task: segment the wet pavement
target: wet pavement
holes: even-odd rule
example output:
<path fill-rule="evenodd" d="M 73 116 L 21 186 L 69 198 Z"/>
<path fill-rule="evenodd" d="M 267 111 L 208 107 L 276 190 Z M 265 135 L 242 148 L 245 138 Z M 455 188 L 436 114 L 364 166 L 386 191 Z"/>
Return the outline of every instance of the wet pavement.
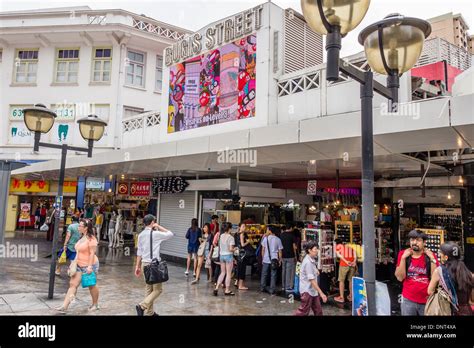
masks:
<path fill-rule="evenodd" d="M 51 243 L 45 240 L 44 233 L 27 231 L 6 235 L 5 244 L 12 250 L 27 245 L 34 251 L 37 247 L 37 260 L 29 258 L 16 258 L 10 251 L 10 257 L 0 257 L 0 315 L 61 315 L 53 309 L 61 305 L 68 287 L 69 278 L 63 265 L 62 275 L 56 278 L 54 298 L 51 300 L 47 299 L 51 249 Z M 239 291 L 233 287 L 236 296 L 224 296 L 222 289 L 217 297 L 212 295 L 213 285 L 206 281 L 205 269 L 203 269 L 203 277 L 198 285 L 190 285 L 193 278 L 184 276 L 185 268 L 180 264 L 168 262 L 170 280 L 163 285 L 163 293 L 155 303 L 155 311 L 161 315 L 293 315 L 300 302 L 259 292 L 259 279 L 247 280 L 248 291 Z M 91 302 L 89 291 L 79 287 L 76 300 L 70 306 L 67 315 L 136 315 L 135 305 L 144 298 L 144 284 L 142 278 L 136 278 L 133 273 L 135 258 L 134 249 L 111 249 L 101 245 L 98 254 L 100 262 L 100 269 L 98 277 L 98 284 L 100 291 L 100 310 L 92 314 L 86 311 Z M 324 315 L 351 315 L 349 310 L 329 304 L 323 306 Z"/>

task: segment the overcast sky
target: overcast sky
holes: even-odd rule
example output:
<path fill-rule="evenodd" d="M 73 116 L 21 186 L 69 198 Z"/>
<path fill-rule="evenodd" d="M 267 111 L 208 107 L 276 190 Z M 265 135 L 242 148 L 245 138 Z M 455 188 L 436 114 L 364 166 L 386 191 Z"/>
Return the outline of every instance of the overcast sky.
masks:
<path fill-rule="evenodd" d="M 212 22 L 254 6 L 265 2 L 265 0 L 160 0 L 135 0 L 131 1 L 115 0 L 71 1 L 47 0 L 40 1 L 22 0 L 0 0 L 0 11 L 9 11 L 44 8 L 87 5 L 94 9 L 100 9 L 121 8 L 139 14 L 143 14 L 158 20 L 193 30 L 197 30 Z M 360 25 L 343 40 L 342 56 L 344 56 L 359 52 L 362 48 L 357 41 L 358 32 L 368 25 L 383 18 L 388 14 L 396 12 L 406 15 L 426 19 L 450 12 L 461 13 L 471 29 L 469 33 L 474 35 L 474 0 L 373 0 L 366 16 Z M 291 7 L 301 13 L 300 0 L 273 0 L 273 2 L 283 8 Z"/>

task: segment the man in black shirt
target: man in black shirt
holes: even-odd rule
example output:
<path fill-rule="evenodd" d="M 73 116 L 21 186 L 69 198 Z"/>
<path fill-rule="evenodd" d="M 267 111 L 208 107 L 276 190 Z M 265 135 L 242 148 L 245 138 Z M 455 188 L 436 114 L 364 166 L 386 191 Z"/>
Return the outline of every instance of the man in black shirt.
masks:
<path fill-rule="evenodd" d="M 292 226 L 287 225 L 284 230 L 280 237 L 283 246 L 282 255 L 282 291 L 292 291 L 294 286 L 295 271 L 296 267 L 297 255 L 297 247 L 295 238 Z"/>

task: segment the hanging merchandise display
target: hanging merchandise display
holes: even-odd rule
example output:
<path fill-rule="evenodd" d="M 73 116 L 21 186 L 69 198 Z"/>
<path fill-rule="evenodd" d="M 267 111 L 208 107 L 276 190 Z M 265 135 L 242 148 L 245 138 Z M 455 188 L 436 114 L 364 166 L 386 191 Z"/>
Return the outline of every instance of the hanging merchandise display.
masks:
<path fill-rule="evenodd" d="M 330 226 L 318 223 L 316 224 L 309 224 L 303 229 L 302 244 L 308 241 L 313 240 L 318 244 L 318 248 L 320 252 L 317 263 L 317 268 L 323 273 L 330 273 L 335 271 L 335 262 L 333 249 L 334 245 L 334 233 Z"/>
<path fill-rule="evenodd" d="M 361 225 L 359 221 L 335 221 L 335 238 L 340 238 L 343 244 L 349 243 L 356 244 L 361 244 L 362 238 Z"/>
<path fill-rule="evenodd" d="M 392 236 L 393 236 L 391 228 L 387 228 L 378 227 L 376 230 L 376 245 L 377 257 L 376 259 L 378 264 L 382 264 L 386 265 L 394 262 L 394 256 L 393 243 Z"/>
<path fill-rule="evenodd" d="M 462 249 L 463 243 L 463 234 L 461 212 L 461 208 L 447 208 L 427 207 L 424 209 L 424 213 L 422 221 L 422 226 L 425 228 L 438 229 L 442 229 L 446 231 L 446 240 L 452 241 L 457 243 Z"/>
<path fill-rule="evenodd" d="M 428 249 L 429 249 L 440 259 L 441 256 L 440 251 L 440 246 L 444 243 L 445 239 L 446 231 L 444 230 L 425 229 L 421 228 L 422 229 L 417 229 L 425 233 L 428 237 L 426 241 L 426 245 Z"/>

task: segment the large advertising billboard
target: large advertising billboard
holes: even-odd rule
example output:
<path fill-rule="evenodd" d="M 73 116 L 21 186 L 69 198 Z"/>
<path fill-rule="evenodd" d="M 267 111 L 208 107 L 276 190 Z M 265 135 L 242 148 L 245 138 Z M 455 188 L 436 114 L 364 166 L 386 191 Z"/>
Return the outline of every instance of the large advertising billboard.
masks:
<path fill-rule="evenodd" d="M 256 35 L 250 35 L 183 62 L 170 66 L 168 114 L 168 133 L 172 133 L 247 118 L 255 117 L 256 85 Z"/>

